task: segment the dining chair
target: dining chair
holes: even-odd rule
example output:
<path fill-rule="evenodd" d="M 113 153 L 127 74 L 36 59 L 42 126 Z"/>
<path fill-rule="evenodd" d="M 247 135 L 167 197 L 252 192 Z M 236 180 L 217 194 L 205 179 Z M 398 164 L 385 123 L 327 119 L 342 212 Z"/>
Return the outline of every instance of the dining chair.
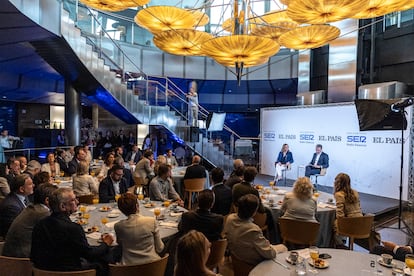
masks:
<path fill-rule="evenodd" d="M 77 198 L 79 202 L 79 203 L 88 204 L 93 204 L 94 195 L 92 194 L 88 194 L 90 195 L 84 195 L 80 196 Z"/>
<path fill-rule="evenodd" d="M 250 272 L 255 266 L 251 264 L 249 264 L 231 254 L 231 258 L 232 262 L 233 272 L 235 276 L 248 276 Z"/>
<path fill-rule="evenodd" d="M 32 274 L 32 263 L 31 263 L 29 258 L 18 258 L 12 257 L 0 256 L 0 275 L 2 272 L 7 273 L 8 276 L 31 276 Z"/>
<path fill-rule="evenodd" d="M 253 222 L 257 225 L 259 226 L 263 233 L 263 234 L 266 238 L 270 238 L 268 236 L 268 228 L 267 219 L 267 215 L 266 213 L 262 213 L 256 212 L 256 213 L 253 217 Z"/>
<path fill-rule="evenodd" d="M 374 215 L 370 214 L 365 216 L 357 217 L 341 217 L 337 218 L 337 234 L 343 236 L 349 237 L 349 246 L 350 250 L 353 250 L 354 239 L 360 239 L 369 238 L 373 225 Z"/>
<path fill-rule="evenodd" d="M 3 250 L 5 242 L 6 241 L 1 241 L 0 244 L 0 255 L 2 255 Z"/>
<path fill-rule="evenodd" d="M 281 236 L 284 244 L 289 248 L 293 248 L 292 244 L 297 245 L 308 246 L 315 245 L 317 241 L 320 225 L 320 223 L 318 222 L 289 219 L 280 217 L 278 220 L 280 231 Z"/>
<path fill-rule="evenodd" d="M 133 176 L 134 184 L 133 189 L 135 190 L 131 191 L 136 194 L 142 193 L 146 196 L 149 196 L 149 191 L 147 191 L 148 186 L 144 178 L 140 176 L 135 175 Z"/>
<path fill-rule="evenodd" d="M 212 270 L 217 269 L 217 272 L 219 272 L 219 268 L 218 266 L 222 261 L 224 257 L 227 246 L 227 240 L 225 239 L 219 239 L 221 240 L 213 241 L 211 243 L 210 254 L 206 264 L 207 267 Z"/>
<path fill-rule="evenodd" d="M 192 179 L 184 179 L 184 189 L 186 193 L 187 196 L 188 194 L 188 210 L 191 210 L 192 203 L 193 197 L 193 193 L 196 193 L 197 194 L 203 190 L 204 190 L 204 186 L 206 179 L 207 178 L 196 178 Z"/>
<path fill-rule="evenodd" d="M 88 270 L 74 271 L 52 271 L 44 270 L 33 267 L 33 276 L 96 276 L 96 270 L 92 269 Z"/>
<path fill-rule="evenodd" d="M 138 265 L 119 265 L 109 264 L 109 276 L 133 276 L 137 275 L 154 276 L 164 276 L 168 260 L 169 254 L 167 254 L 159 260 L 150 263 Z"/>
<path fill-rule="evenodd" d="M 315 174 L 310 176 L 313 177 L 311 176 L 315 177 L 315 181 L 314 186 L 315 184 L 316 189 L 318 189 L 318 177 L 323 176 L 325 176 L 327 173 L 327 168 L 322 168 L 319 173 L 320 174 Z"/>

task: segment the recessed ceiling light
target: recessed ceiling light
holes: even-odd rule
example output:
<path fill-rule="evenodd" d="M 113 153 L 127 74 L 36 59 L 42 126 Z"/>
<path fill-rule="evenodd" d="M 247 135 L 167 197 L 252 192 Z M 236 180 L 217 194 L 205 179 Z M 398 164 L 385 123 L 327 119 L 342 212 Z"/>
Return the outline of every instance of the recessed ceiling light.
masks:
<path fill-rule="evenodd" d="M 3 99 L 6 99 L 8 97 L 6 96 L 2 96 Z"/>

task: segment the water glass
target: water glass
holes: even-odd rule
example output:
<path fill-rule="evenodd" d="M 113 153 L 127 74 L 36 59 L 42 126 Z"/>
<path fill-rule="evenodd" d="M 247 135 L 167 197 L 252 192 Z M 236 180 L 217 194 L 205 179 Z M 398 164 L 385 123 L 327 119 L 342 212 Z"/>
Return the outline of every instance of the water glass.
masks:
<path fill-rule="evenodd" d="M 306 275 L 307 271 L 306 266 L 306 264 L 303 258 L 301 261 L 298 260 L 295 267 L 295 271 L 296 275 Z"/>

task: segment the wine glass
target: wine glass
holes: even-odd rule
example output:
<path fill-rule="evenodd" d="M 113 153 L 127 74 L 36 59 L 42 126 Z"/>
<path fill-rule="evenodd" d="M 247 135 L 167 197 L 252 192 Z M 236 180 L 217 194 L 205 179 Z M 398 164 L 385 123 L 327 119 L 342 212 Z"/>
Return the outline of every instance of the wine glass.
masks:
<path fill-rule="evenodd" d="M 408 268 L 410 268 L 410 275 L 412 275 L 412 270 L 414 267 L 414 254 L 409 254 L 405 255 L 405 263 Z"/>
<path fill-rule="evenodd" d="M 65 172 L 64 171 L 60 171 L 60 177 L 64 177 Z"/>
<path fill-rule="evenodd" d="M 275 182 L 275 181 L 271 181 L 270 180 L 269 185 L 273 191 L 274 188 Z"/>
<path fill-rule="evenodd" d="M 168 208 L 170 205 L 170 201 L 169 200 L 165 200 L 164 203 L 163 203 L 166 208 Z"/>
<path fill-rule="evenodd" d="M 101 219 L 101 224 L 102 222 L 103 228 L 102 226 L 103 230 L 104 230 L 106 225 L 109 221 L 107 217 L 105 216 L 104 215 Z M 106 231 L 102 231 L 104 232 Z"/>
<path fill-rule="evenodd" d="M 310 256 L 313 261 L 313 266 L 316 267 L 316 261 L 319 257 L 319 248 L 315 246 L 310 246 L 312 247 L 309 247 Z M 315 274 L 317 274 L 317 271 L 315 270 L 312 272 Z"/>
<path fill-rule="evenodd" d="M 157 220 L 158 218 L 158 217 L 161 213 L 161 209 L 159 208 L 155 208 L 154 210 L 154 214 L 156 217 Z"/>
<path fill-rule="evenodd" d="M 143 200 L 144 199 L 144 195 L 141 193 L 139 193 L 138 196 L 138 200 Z"/>

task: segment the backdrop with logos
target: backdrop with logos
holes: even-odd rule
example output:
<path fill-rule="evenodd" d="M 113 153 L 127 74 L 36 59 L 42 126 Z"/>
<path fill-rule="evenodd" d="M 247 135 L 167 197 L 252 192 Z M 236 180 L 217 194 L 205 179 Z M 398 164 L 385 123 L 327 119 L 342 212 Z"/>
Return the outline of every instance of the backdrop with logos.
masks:
<path fill-rule="evenodd" d="M 333 186 L 335 176 L 341 172 L 349 174 L 351 178 L 351 185 L 360 192 L 397 199 L 399 198 L 401 147 L 401 130 L 380 130 L 360 131 L 357 112 L 354 103 L 344 103 L 313 106 L 305 106 L 270 108 L 261 108 L 261 135 L 260 154 L 261 174 L 274 175 L 275 171 L 274 163 L 283 144 L 288 143 L 294 158 L 294 163 L 291 170 L 287 172 L 287 178 L 294 179 L 304 175 L 304 166 L 310 162 L 317 144 L 323 144 L 323 151 L 329 155 L 329 161 L 330 165 L 325 176 L 318 178 L 318 183 L 327 186 Z M 408 126 L 404 133 L 403 190 L 403 199 L 407 199 L 407 189 L 409 172 L 413 169 L 409 167 L 409 157 L 411 145 L 410 132 L 412 125 L 412 107 L 407 107 L 405 111 Z"/>

